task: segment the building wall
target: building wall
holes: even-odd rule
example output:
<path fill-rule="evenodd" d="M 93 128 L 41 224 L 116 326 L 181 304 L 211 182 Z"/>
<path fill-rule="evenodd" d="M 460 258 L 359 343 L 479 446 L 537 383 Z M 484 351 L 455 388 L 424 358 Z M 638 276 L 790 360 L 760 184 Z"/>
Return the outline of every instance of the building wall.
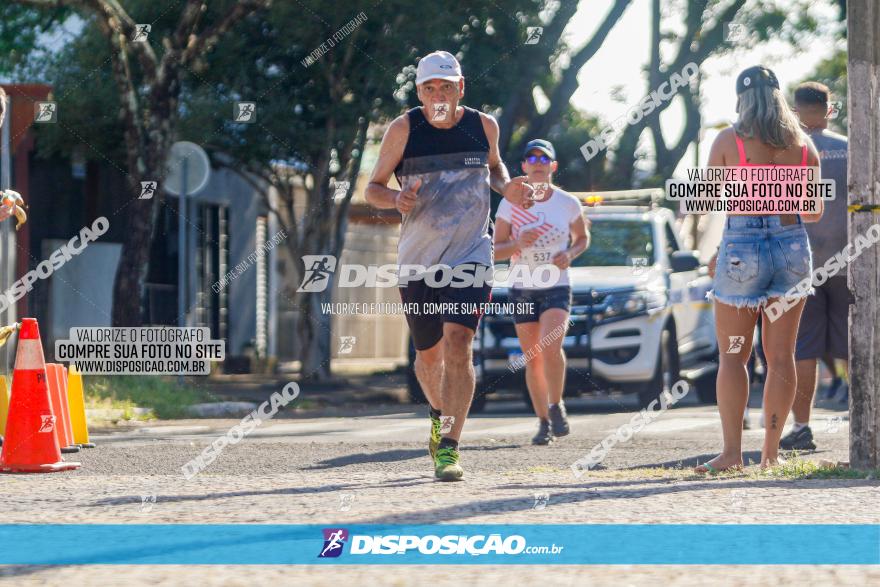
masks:
<path fill-rule="evenodd" d="M 27 269 L 32 269 L 61 243 L 67 241 L 98 216 L 107 216 L 111 227 L 97 242 L 86 249 L 83 254 L 45 281 L 39 281 L 25 299 L 24 314 L 38 317 L 47 335 L 55 336 L 66 332 L 71 324 L 79 326 L 109 325 L 111 306 L 106 294 L 112 291 L 120 245 L 125 231 L 125 221 L 119 211 L 131 196 L 124 175 L 112 166 L 89 164 L 87 179 L 72 178 L 70 161 L 62 158 L 44 159 L 32 157 L 30 163 L 30 186 L 27 194 L 30 231 L 30 256 Z M 244 260 L 255 250 L 254 236 L 257 217 L 263 210 L 259 196 L 251 185 L 227 169 L 214 169 L 206 189 L 195 196 L 195 200 L 228 206 L 229 268 Z M 253 265 L 228 284 L 228 320 L 227 355 L 241 354 L 254 337 L 256 322 L 256 271 Z M 74 305 L 73 311 L 64 313 L 68 301 Z M 170 201 L 176 197 L 165 195 Z"/>
<path fill-rule="evenodd" d="M 130 196 L 124 174 L 110 165 L 88 164 L 88 178 L 78 179 L 72 176 L 70 161 L 60 158 L 48 160 L 34 158 L 30 161 L 31 183 L 29 192 L 31 238 L 29 270 L 96 217 L 103 215 L 110 219 L 110 230 L 79 257 L 44 282 L 38 282 L 25 299 L 26 314 L 36 316 L 44 326 L 46 348 L 51 349 L 55 338 L 66 337 L 70 326 L 104 326 L 110 324 L 111 294 L 125 222 L 119 211 Z M 197 201 L 228 206 L 228 271 L 247 258 L 258 247 L 255 238 L 257 218 L 266 215 L 266 208 L 255 188 L 228 169 L 214 169 L 207 187 L 194 197 Z M 402 315 L 339 315 L 332 319 L 333 357 L 357 359 L 377 358 L 402 360 L 406 357 L 408 329 Z M 290 283 L 282 268 L 286 244 L 282 243 L 268 254 L 270 355 L 273 348 L 280 360 L 291 360 L 295 355 L 292 340 L 295 315 L 288 292 L 299 285 Z M 256 332 L 257 270 L 252 262 L 244 272 L 227 284 L 227 356 L 246 355 L 253 344 Z M 372 265 L 396 262 L 398 222 L 378 222 L 360 217 L 351 219 L 348 225 L 345 249 L 339 262 Z M 399 303 L 397 287 L 377 288 L 334 289 L 333 301 L 368 303 Z M 338 354 L 340 336 L 355 336 L 356 342 L 350 353 Z M 271 216 L 267 238 L 271 238 L 278 228 Z M 169 202 L 177 197 L 165 194 Z M 176 242 L 168 245 L 176 250 Z"/>
<path fill-rule="evenodd" d="M 332 321 L 334 341 L 339 341 L 340 336 L 356 336 L 356 341 L 350 353 L 340 355 L 338 343 L 333 348 L 333 358 L 367 358 L 402 359 L 407 356 L 408 328 L 403 314 L 361 314 L 357 315 L 335 315 Z M 399 225 L 363 223 L 350 222 L 346 236 L 345 248 L 340 260 L 341 264 L 383 265 L 396 263 Z M 397 304 L 401 302 L 398 287 L 384 287 L 334 288 L 333 302 L 371 304 L 369 303 Z"/>

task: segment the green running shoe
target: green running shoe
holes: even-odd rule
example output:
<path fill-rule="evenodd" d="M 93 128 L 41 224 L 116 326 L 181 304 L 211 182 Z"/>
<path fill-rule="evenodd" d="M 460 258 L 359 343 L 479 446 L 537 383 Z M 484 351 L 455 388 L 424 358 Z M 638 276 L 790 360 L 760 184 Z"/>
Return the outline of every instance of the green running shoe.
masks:
<path fill-rule="evenodd" d="M 430 414 L 431 423 L 431 427 L 429 441 L 429 452 L 432 459 L 435 459 L 437 450 L 441 440 L 441 426 L 442 424 L 440 418 Z"/>
<path fill-rule="evenodd" d="M 441 481 L 455 481 L 460 480 L 463 476 L 463 470 L 458 463 L 460 455 L 458 450 L 449 446 L 438 448 L 434 459 L 435 465 L 435 477 Z"/>

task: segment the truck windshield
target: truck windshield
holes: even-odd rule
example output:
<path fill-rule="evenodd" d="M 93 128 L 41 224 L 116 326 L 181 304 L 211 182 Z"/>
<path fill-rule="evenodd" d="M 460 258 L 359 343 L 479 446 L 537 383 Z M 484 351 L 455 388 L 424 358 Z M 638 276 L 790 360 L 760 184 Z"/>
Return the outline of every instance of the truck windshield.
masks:
<path fill-rule="evenodd" d="M 595 215 L 591 217 L 591 244 L 585 252 L 572 262 L 572 266 L 577 267 L 653 265 L 655 261 L 651 221 L 636 219 L 610 219 Z"/>

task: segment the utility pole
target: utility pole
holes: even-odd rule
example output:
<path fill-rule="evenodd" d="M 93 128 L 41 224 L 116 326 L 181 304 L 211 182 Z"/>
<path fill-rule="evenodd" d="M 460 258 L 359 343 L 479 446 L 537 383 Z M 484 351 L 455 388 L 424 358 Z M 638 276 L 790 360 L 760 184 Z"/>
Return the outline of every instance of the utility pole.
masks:
<path fill-rule="evenodd" d="M 10 227 L 11 221 L 0 223 L 0 292 L 6 292 L 15 279 L 16 243 L 16 236 Z M 0 100 L 5 100 L 5 119 L 0 121 L 1 125 L 0 130 L 0 191 L 11 188 L 11 145 L 12 101 L 11 96 L 0 96 Z M 0 325 L 12 324 L 16 319 L 16 304 L 10 303 L 5 311 L 0 314 Z M 2 374 L 12 374 L 9 368 L 11 356 L 10 349 L 12 345 L 8 345 L 2 351 Z"/>
<path fill-rule="evenodd" d="M 872 225 L 880 222 L 880 4 L 875 0 L 848 0 L 848 33 L 849 183 L 849 233 L 851 238 L 866 234 Z M 850 461 L 853 468 L 865 469 L 880 467 L 880 356 L 880 244 L 864 249 L 858 258 L 848 265 L 848 284 L 855 297 L 855 304 L 850 308 L 849 333 L 850 401 Z"/>

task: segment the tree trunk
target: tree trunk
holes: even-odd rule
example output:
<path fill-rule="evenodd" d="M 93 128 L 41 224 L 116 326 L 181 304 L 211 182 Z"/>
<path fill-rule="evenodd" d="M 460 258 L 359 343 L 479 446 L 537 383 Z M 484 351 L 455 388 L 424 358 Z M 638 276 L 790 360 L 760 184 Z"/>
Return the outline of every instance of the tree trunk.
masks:
<path fill-rule="evenodd" d="M 300 380 L 305 381 L 326 381 L 330 378 L 331 340 L 331 315 L 323 313 L 320 304 L 332 302 L 332 282 L 325 291 L 312 293 L 297 293 L 294 299 L 297 310 L 297 341 L 300 348 Z"/>
<path fill-rule="evenodd" d="M 125 231 L 120 258 L 114 281 L 112 322 L 114 326 L 140 326 L 142 322 L 142 294 L 152 235 L 153 200 L 137 200 L 126 207 Z"/>
<path fill-rule="evenodd" d="M 118 89 L 121 106 L 119 118 L 123 127 L 132 200 L 125 206 L 122 219 L 124 235 L 120 260 L 114 281 L 112 320 L 114 326 L 139 326 L 142 322 L 142 296 L 154 227 L 154 214 L 161 199 L 161 184 L 164 178 L 166 157 L 173 139 L 173 126 L 177 119 L 178 101 L 181 76 L 198 56 L 206 54 L 233 25 L 254 11 L 269 6 L 269 0 L 239 0 L 232 5 L 225 15 L 198 35 L 198 25 L 206 4 L 189 1 L 179 15 L 176 30 L 162 40 L 165 51 L 160 62 L 150 43 L 138 43 L 131 40 L 137 25 L 119 2 L 87 0 L 16 0 L 19 4 L 33 6 L 41 9 L 67 7 L 74 9 L 84 19 L 92 18 L 108 40 L 114 81 Z M 138 200 L 142 181 L 160 182 L 154 199 Z M 135 58 L 140 70 L 140 77 L 134 74 L 130 57 Z M 111 222 L 121 221 L 115 214 Z"/>
<path fill-rule="evenodd" d="M 876 206 L 880 205 L 880 110 L 877 99 L 880 94 L 880 7 L 875 0 L 850 0 L 848 12 L 848 73 L 849 149 L 848 165 L 850 204 L 866 206 L 855 210 L 848 216 L 850 240 L 860 234 L 864 235 L 878 219 Z M 866 469 L 880 467 L 880 362 L 876 361 L 880 353 L 880 279 L 880 247 L 875 245 L 866 249 L 848 267 L 848 283 L 856 302 L 850 309 L 849 365 L 850 369 L 850 460 L 853 468 Z"/>
<path fill-rule="evenodd" d="M 165 177 L 165 164 L 171 143 L 173 116 L 172 112 L 176 107 L 176 97 L 167 95 L 162 104 L 153 104 L 154 109 L 169 113 L 164 117 L 152 119 L 153 124 L 141 134 L 130 128 L 126 135 L 151 137 L 137 149 L 128 149 L 129 186 L 132 200 L 124 209 L 124 233 L 120 259 L 114 281 L 112 320 L 114 326 L 140 326 L 143 321 L 142 303 L 145 292 L 144 288 L 155 224 L 155 214 L 163 197 L 162 187 Z M 152 199 L 138 199 L 142 181 L 157 181 L 159 187 Z"/>

